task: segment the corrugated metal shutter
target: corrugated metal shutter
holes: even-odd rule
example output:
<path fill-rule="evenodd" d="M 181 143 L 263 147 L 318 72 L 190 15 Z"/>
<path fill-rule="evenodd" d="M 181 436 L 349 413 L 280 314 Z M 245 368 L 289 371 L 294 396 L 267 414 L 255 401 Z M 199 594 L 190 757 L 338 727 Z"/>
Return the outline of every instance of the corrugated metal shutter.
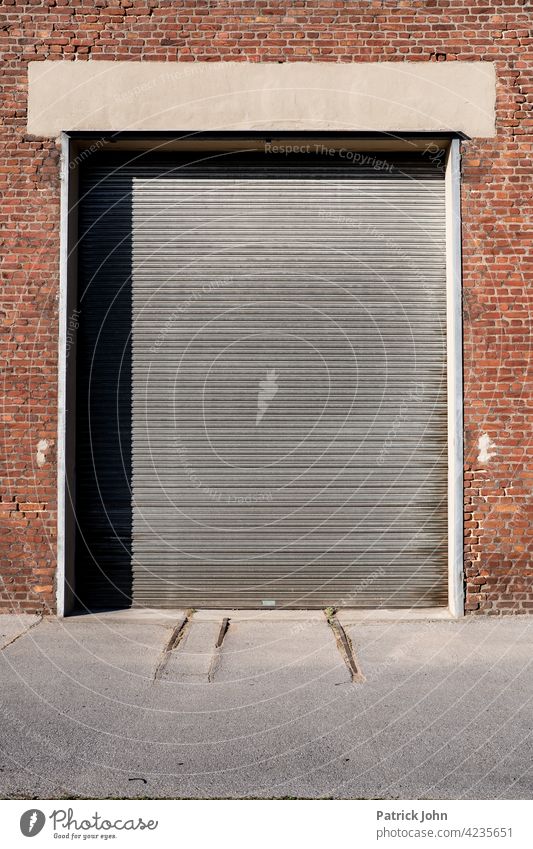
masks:
<path fill-rule="evenodd" d="M 83 222 L 82 277 L 99 309 L 85 318 L 89 351 L 101 347 L 105 361 L 93 380 L 109 397 L 96 414 L 87 408 L 85 427 L 103 443 L 103 465 L 121 442 L 131 460 L 120 480 L 131 474 L 131 529 L 126 528 L 127 486 L 120 484 L 121 504 L 114 503 L 113 484 L 92 505 L 91 536 L 105 528 L 104 542 L 93 548 L 106 574 L 112 574 L 117 545 L 122 545 L 125 572 L 131 561 L 133 603 L 156 606 L 280 607 L 379 606 L 395 607 L 445 605 L 447 600 L 447 523 L 445 222 L 443 174 L 423 161 L 390 160 L 392 169 L 366 169 L 341 158 L 232 156 L 195 164 L 173 159 L 133 164 L 105 162 L 86 169 Z M 105 577 L 88 568 L 87 596 L 106 604 Z M 103 342 L 96 335 L 110 301 L 117 316 Z M 101 522 L 106 498 L 111 517 Z M 125 425 L 131 397 L 131 432 Z M 124 377 L 131 367 L 131 395 Z"/>

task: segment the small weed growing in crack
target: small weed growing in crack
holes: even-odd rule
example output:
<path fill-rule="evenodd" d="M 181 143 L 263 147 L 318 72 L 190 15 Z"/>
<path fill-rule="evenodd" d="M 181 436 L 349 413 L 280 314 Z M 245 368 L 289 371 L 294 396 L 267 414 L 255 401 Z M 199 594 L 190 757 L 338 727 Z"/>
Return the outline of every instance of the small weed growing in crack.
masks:
<path fill-rule="evenodd" d="M 334 617 L 337 611 L 335 607 L 326 607 L 324 612 L 329 623 L 331 623 L 332 618 Z"/>

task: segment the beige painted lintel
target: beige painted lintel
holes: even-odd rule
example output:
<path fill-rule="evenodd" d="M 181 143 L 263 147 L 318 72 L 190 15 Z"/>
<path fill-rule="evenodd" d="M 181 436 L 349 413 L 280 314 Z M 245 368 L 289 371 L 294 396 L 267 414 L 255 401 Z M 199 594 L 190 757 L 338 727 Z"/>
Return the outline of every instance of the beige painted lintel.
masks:
<path fill-rule="evenodd" d="M 249 130 L 411 132 L 462 132 L 471 136 L 495 136 L 495 70 L 492 62 L 393 62 L 338 64 L 320 63 L 178 63 L 119 61 L 45 61 L 29 63 L 28 134 L 55 138 L 61 131 L 245 131 Z"/>

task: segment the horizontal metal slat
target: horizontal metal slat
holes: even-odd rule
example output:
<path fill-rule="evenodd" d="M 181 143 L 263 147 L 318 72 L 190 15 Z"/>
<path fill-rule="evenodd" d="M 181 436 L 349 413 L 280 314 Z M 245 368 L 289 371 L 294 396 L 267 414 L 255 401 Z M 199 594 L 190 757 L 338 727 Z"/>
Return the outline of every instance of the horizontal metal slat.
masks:
<path fill-rule="evenodd" d="M 154 164 L 90 167 L 86 172 L 81 216 L 87 303 L 95 309 L 84 325 L 92 339 L 109 323 L 109 333 L 100 341 L 112 367 L 91 375 L 91 429 L 96 429 L 97 477 L 106 483 L 105 500 L 113 494 L 113 475 L 101 466 L 124 437 L 132 463 L 133 520 L 131 544 L 133 597 L 136 603 L 261 606 L 260 589 L 249 584 L 251 562 L 282 605 L 322 606 L 370 577 L 373 568 L 387 570 L 387 578 L 362 587 L 351 604 L 369 607 L 393 596 L 392 606 L 446 603 L 446 444 L 444 190 L 442 175 L 426 163 L 400 163 L 405 173 L 378 174 L 314 163 L 312 167 L 249 164 L 181 165 L 167 160 Z M 307 432 L 307 419 L 316 416 L 326 384 L 309 371 L 309 354 L 278 335 L 295 332 L 313 341 L 329 368 L 330 395 L 319 436 L 282 469 L 259 471 L 213 464 L 213 447 L 236 465 L 269 462 Z M 184 442 L 193 467 L 226 497 L 265 493 L 266 488 L 278 486 L 273 504 L 235 505 L 226 521 L 219 504 L 192 484 L 170 441 L 176 433 Z M 261 373 L 270 363 L 285 370 L 285 379 L 267 413 L 259 435 L 253 423 Z M 276 540 L 251 530 L 258 516 L 270 517 L 278 509 L 276 537 L 288 549 L 281 555 L 267 557 Z M 205 425 L 201 402 L 206 372 L 225 348 L 207 395 L 209 426 L 215 429 L 210 446 L 198 433 Z M 239 549 L 227 560 L 228 527 L 194 532 L 189 524 L 209 519 L 238 526 Z M 394 433 L 399 409 L 410 391 L 410 380 L 425 385 L 415 409 L 403 413 L 407 434 Z M 351 552 L 366 559 L 361 571 L 331 571 Z M 132 299 L 129 307 L 105 311 L 121 289 Z M 191 507 L 191 518 L 177 520 L 173 497 Z M 342 423 L 355 397 L 356 410 L 335 441 L 332 431 Z M 326 438 L 333 441 L 320 463 L 308 468 Z M 299 522 L 284 516 L 294 503 L 306 511 Z M 78 454 L 91 480 L 91 452 L 81 448 Z M 97 598 L 110 590 L 104 580 L 92 577 Z M 102 432 L 102 416 L 116 420 L 114 435 Z M 323 498 L 328 506 L 321 512 L 305 503 L 310 498 Z M 332 321 L 340 325 L 348 340 L 332 338 Z M 403 573 L 390 567 L 398 558 L 409 561 Z M 238 309 L 240 316 L 220 319 L 219 311 Z M 356 369 L 346 359 L 350 344 L 357 355 Z M 405 522 L 395 534 L 395 517 L 403 513 Z M 241 341 L 242 335 L 259 333 L 266 338 Z M 353 512 L 342 506 L 348 497 L 356 501 Z M 322 319 L 310 318 L 309 309 L 328 314 Z M 393 446 L 381 452 L 391 431 Z M 123 421 L 131 413 L 133 419 L 130 432 Z M 342 466 L 353 455 L 358 466 Z M 311 536 L 305 543 L 296 538 L 303 532 Z M 127 526 L 126 507 L 118 520 Z M 386 541 L 378 553 L 380 530 Z"/>

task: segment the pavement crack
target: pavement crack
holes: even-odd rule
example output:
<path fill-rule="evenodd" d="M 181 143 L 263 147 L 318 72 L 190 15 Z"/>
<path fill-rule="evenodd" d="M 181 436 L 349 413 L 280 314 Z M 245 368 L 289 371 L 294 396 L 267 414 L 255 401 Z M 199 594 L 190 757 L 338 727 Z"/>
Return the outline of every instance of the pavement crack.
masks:
<path fill-rule="evenodd" d="M 154 682 L 160 679 L 172 652 L 177 649 L 184 637 L 186 632 L 190 626 L 193 610 L 188 610 L 183 618 L 176 624 L 162 653 L 156 667 L 153 678 Z"/>
<path fill-rule="evenodd" d="M 43 615 L 39 613 L 39 618 L 20 633 L 15 635 L 11 640 L 4 644 L 0 647 L 0 651 L 3 652 L 7 648 L 15 643 L 19 639 L 24 636 L 43 621 Z"/>
<path fill-rule="evenodd" d="M 325 613 L 327 621 L 334 634 L 337 647 L 349 671 L 352 683 L 362 683 L 366 680 L 358 666 L 354 649 L 351 641 L 338 619 L 329 608 Z"/>
<path fill-rule="evenodd" d="M 220 660 L 221 651 L 224 640 L 230 624 L 230 619 L 226 617 L 222 621 L 212 658 L 207 677 L 209 683 L 213 682 Z"/>

